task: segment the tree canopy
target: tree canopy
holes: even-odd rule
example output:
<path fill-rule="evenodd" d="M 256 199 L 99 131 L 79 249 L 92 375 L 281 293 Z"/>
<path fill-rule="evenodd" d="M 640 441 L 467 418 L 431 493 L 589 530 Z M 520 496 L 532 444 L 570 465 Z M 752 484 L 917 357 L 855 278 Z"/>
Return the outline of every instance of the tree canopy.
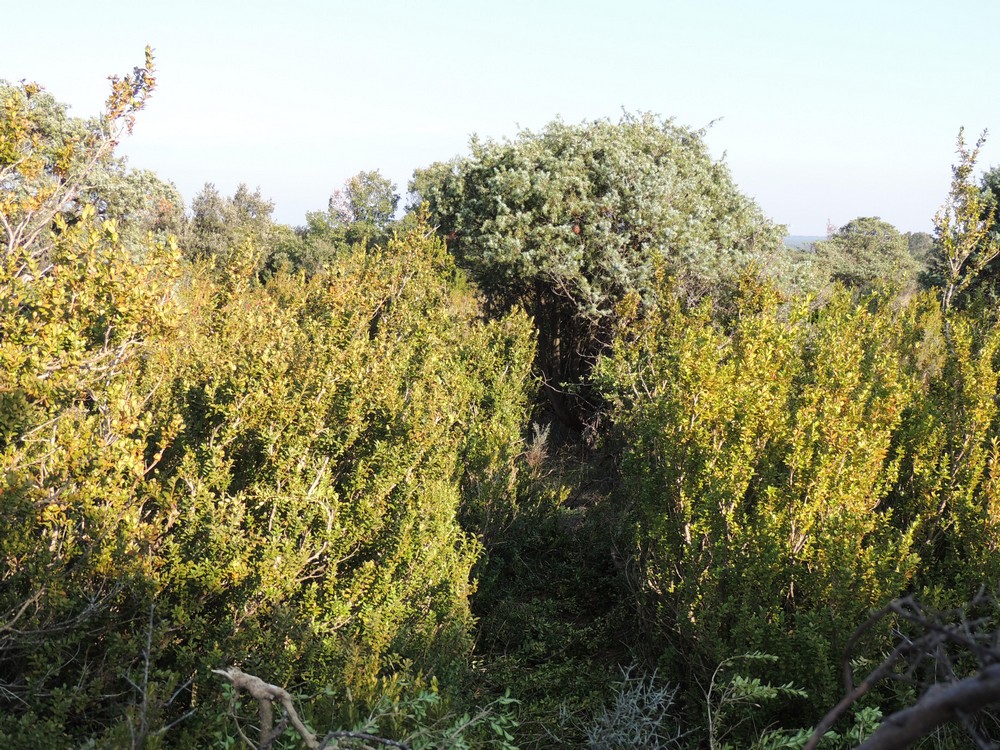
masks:
<path fill-rule="evenodd" d="M 187 224 L 183 244 L 189 258 L 210 260 L 221 271 L 234 261 L 247 263 L 254 272 L 261 270 L 267 260 L 278 230 L 272 219 L 273 203 L 263 197 L 259 188 L 252 193 L 246 184 L 240 184 L 232 197 L 222 196 L 213 183 L 207 183 L 199 194 L 192 200 L 192 214 Z"/>
<path fill-rule="evenodd" d="M 815 251 L 833 279 L 853 288 L 870 289 L 879 282 L 899 285 L 914 277 L 917 265 L 910 252 L 908 239 L 893 226 L 877 217 L 859 217 L 849 222 L 836 231 L 829 239 L 815 243 Z"/>
<path fill-rule="evenodd" d="M 360 222 L 369 224 L 378 229 L 385 229 L 394 218 L 400 198 L 395 185 L 377 170 L 360 172 L 347 180 L 344 185 L 343 189 L 334 191 L 329 202 L 330 214 L 336 216 L 344 223 Z"/>
<path fill-rule="evenodd" d="M 470 156 L 416 171 L 411 187 L 415 204 L 426 201 L 433 221 L 447 238 L 449 247 L 497 309 L 523 304 L 534 316 L 539 333 L 540 370 L 552 393 L 579 384 L 589 371 L 595 356 L 606 347 L 618 304 L 631 294 L 644 306 L 652 302 L 655 276 L 659 270 L 677 276 L 688 294 L 700 296 L 749 262 L 763 263 L 781 247 L 783 233 L 735 185 L 725 164 L 712 161 L 701 133 L 649 115 L 625 115 L 618 123 L 602 120 L 573 125 L 555 121 L 539 132 L 525 131 L 511 141 L 472 140 Z"/>

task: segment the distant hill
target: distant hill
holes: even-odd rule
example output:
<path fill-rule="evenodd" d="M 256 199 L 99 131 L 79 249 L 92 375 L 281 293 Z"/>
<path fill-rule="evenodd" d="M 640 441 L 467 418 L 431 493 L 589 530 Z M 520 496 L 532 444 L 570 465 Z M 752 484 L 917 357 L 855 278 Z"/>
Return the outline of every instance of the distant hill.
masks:
<path fill-rule="evenodd" d="M 808 249 L 809 246 L 818 241 L 827 239 L 825 236 L 787 235 L 784 240 L 785 246 L 795 249 L 802 250 Z"/>

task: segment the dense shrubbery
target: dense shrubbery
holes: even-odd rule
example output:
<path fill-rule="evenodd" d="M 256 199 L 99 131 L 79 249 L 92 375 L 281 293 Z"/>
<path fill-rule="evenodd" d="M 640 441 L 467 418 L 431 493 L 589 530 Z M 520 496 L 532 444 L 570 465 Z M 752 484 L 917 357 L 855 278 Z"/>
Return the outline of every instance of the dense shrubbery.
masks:
<path fill-rule="evenodd" d="M 469 650 L 467 600 L 477 541 L 457 524 L 463 485 L 474 516 L 502 513 L 519 439 L 532 346 L 524 317 L 483 324 L 448 284 L 449 262 L 438 242 L 422 232 L 399 238 L 383 253 L 355 252 L 334 273 L 308 282 L 281 276 L 265 288 L 235 276 L 224 286 L 181 270 L 171 259 L 138 267 L 114 244 L 110 226 L 94 229 L 85 221 L 59 234 L 49 272 L 14 251 L 5 256 L 3 320 L 4 396 L 4 611 L 19 612 L 16 631 L 38 635 L 8 641 L 7 689 L 26 699 L 83 679 L 99 695 L 122 681 L 122 667 L 140 656 L 147 610 L 154 608 L 153 665 L 169 679 L 184 679 L 210 665 L 237 660 L 285 680 L 348 685 L 360 693 L 385 665 L 409 657 L 417 670 L 441 671 Z M 76 693 L 74 713 L 93 711 L 83 694 Z"/>
<path fill-rule="evenodd" d="M 671 664 L 705 677 L 722 660 L 741 651 L 761 649 L 781 657 L 783 671 L 798 684 L 810 684 L 822 706 L 835 694 L 837 641 L 868 611 L 900 591 L 914 567 L 910 529 L 894 527 L 890 512 L 878 512 L 897 480 L 899 460 L 892 438 L 914 396 L 914 381 L 897 357 L 913 340 L 899 313 L 873 299 L 871 306 L 859 306 L 843 292 L 817 311 L 805 302 L 784 306 L 773 289 L 746 282 L 731 323 L 715 322 L 705 307 L 685 311 L 667 288 L 659 312 L 635 326 L 635 339 L 620 346 L 603 371 L 620 405 L 620 427 L 628 437 L 623 471 L 627 494 L 635 503 L 641 588 L 654 598 Z"/>
<path fill-rule="evenodd" d="M 196 738 L 220 712 L 210 667 L 237 662 L 287 684 L 318 685 L 361 701 L 377 699 L 381 677 L 395 671 L 458 678 L 471 646 L 468 596 L 479 542 L 458 517 L 485 518 L 506 514 L 531 383 L 532 335 L 523 314 L 482 323 L 473 297 L 455 286 L 453 262 L 425 225 L 393 239 L 384 250 L 348 249 L 326 273 L 309 279 L 279 274 L 265 286 L 256 281 L 259 254 L 252 237 L 215 255 L 213 267 L 183 265 L 174 243 L 124 248 L 117 226 L 85 208 L 68 222 L 57 212 L 50 242 L 4 244 L 0 285 L 0 485 L 3 509 L 0 533 L 0 680 L 8 707 L 0 724 L 5 746 L 71 745 L 90 735 L 123 742 L 128 722 L 142 702 L 144 724 L 156 713 L 161 725 L 195 708 L 176 732 Z M 136 695 L 127 680 L 148 669 L 145 695 Z M 5 166 L 16 171 L 26 163 L 15 154 Z M 57 176 L 52 197 L 68 188 Z"/>
<path fill-rule="evenodd" d="M 229 199 L 208 186 L 182 220 L 173 189 L 114 160 L 113 148 L 153 88 L 151 61 L 114 85 L 104 117 L 83 124 L 32 85 L 0 87 L 0 722 L 3 746 L 230 746 L 248 733 L 257 708 L 209 670 L 235 665 L 304 695 L 299 709 L 314 731 L 336 726 L 397 737 L 417 747 L 794 747 L 840 693 L 839 660 L 851 633 L 872 610 L 905 593 L 937 606 L 957 605 L 1000 576 L 999 325 L 987 306 L 997 245 L 988 195 L 971 180 L 976 151 L 964 147 L 933 248 L 918 250 L 936 289 L 898 293 L 915 271 L 905 237 L 875 218 L 852 221 L 808 258 L 779 254 L 777 230 L 708 157 L 698 133 L 647 117 L 550 128 L 509 143 L 474 144 L 472 157 L 419 172 L 414 183 L 441 232 L 437 237 L 422 208 L 395 223 L 396 189 L 375 172 L 360 174 L 301 230 L 274 225 L 268 200 L 242 187 Z M 860 739 L 913 692 L 872 692 L 827 747 Z M 880 619 L 853 648 L 858 664 L 877 663 L 892 646 L 892 621 Z M 535 403 L 533 362 L 549 386 L 572 385 L 584 401 Z"/>
<path fill-rule="evenodd" d="M 903 304 L 877 294 L 859 301 L 841 290 L 821 305 L 783 300 L 769 284 L 746 278 L 731 320 L 714 319 L 705 305 L 687 310 L 665 285 L 657 313 L 628 326 L 615 353 L 601 368 L 624 441 L 623 494 L 635 507 L 636 589 L 656 612 L 657 632 L 665 651 L 660 667 L 704 685 L 716 665 L 734 653 L 757 649 L 780 657 L 773 674 L 808 688 L 814 711 L 832 705 L 840 697 L 839 658 L 849 635 L 871 610 L 911 591 L 939 604 L 955 604 L 972 596 L 983 582 L 997 580 L 999 562 L 995 490 L 998 473 L 996 406 L 999 330 L 962 314 L 943 318 L 937 298 L 926 293 Z M 878 661 L 888 643 L 889 631 L 874 633 L 861 657 Z M 801 705 L 790 708 L 793 715 L 811 716 Z"/>

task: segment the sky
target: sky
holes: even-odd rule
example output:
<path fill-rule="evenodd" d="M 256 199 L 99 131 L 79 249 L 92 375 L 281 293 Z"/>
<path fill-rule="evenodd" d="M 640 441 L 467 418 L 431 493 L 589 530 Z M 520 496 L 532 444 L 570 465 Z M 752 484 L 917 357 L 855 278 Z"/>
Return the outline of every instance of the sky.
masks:
<path fill-rule="evenodd" d="M 725 160 L 740 188 L 794 235 L 821 235 L 859 216 L 879 216 L 903 231 L 932 231 L 934 214 L 947 197 L 959 128 L 971 142 L 986 128 L 999 130 L 980 155 L 982 169 L 1000 163 L 1000 113 L 995 54 L 1000 5 L 996 0 L 614 0 L 422 0 L 307 0 L 35 1 L 1 0 L 5 31 L 0 49 L 0 79 L 37 81 L 79 116 L 97 115 L 108 92 L 107 75 L 126 73 L 142 62 L 145 45 L 155 48 L 158 87 L 120 151 L 134 168 L 151 169 L 177 186 L 188 203 L 208 181 L 229 195 L 243 182 L 274 202 L 277 221 L 300 226 L 306 212 L 325 209 L 331 192 L 359 171 L 378 169 L 404 193 L 414 169 L 467 153 L 469 137 L 514 138 L 523 128 L 538 130 L 557 117 L 570 123 L 648 111 L 694 128 L 709 126 L 705 138 L 714 157 Z"/>

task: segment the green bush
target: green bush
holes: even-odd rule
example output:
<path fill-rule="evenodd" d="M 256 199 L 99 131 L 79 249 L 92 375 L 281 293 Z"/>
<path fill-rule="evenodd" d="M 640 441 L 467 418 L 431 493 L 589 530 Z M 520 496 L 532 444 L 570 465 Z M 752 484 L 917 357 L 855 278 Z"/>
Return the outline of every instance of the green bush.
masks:
<path fill-rule="evenodd" d="M 204 707 L 219 690 L 205 679 L 207 668 L 238 662 L 286 683 L 330 687 L 375 699 L 380 676 L 398 670 L 460 676 L 471 646 L 468 598 L 479 543 L 458 518 L 508 513 L 534 346 L 525 316 L 480 323 L 475 301 L 453 286 L 455 271 L 443 246 L 423 225 L 381 250 L 347 252 L 330 272 L 308 280 L 283 274 L 261 287 L 235 258 L 224 281 L 182 266 L 174 244 L 149 247 L 141 263 L 120 245 L 116 227 L 85 210 L 73 226 L 60 223 L 47 256 L 21 245 L 5 250 L 0 269 L 0 560 L 0 677 L 8 705 L 0 730 L 13 732 L 29 711 L 52 717 L 73 738 L 100 736 L 142 704 L 146 713 L 162 710 L 164 724 L 195 706 L 188 733 L 214 714 Z M 152 680 L 139 696 L 126 680 L 139 669 Z M 155 692 L 162 705 L 145 705 Z"/>
<path fill-rule="evenodd" d="M 701 133 L 648 115 L 626 116 L 618 123 L 600 120 L 571 126 L 556 120 L 540 132 L 522 131 L 514 141 L 472 141 L 470 156 L 417 171 L 411 187 L 418 200 L 426 201 L 433 222 L 447 238 L 449 247 L 497 310 L 521 304 L 533 315 L 539 334 L 538 367 L 549 389 L 545 391 L 559 418 L 568 423 L 578 421 L 583 403 L 563 398 L 565 386 L 575 387 L 586 381 L 597 355 L 608 346 L 618 303 L 632 291 L 648 304 L 655 302 L 654 273 L 658 261 L 683 278 L 689 293 L 699 297 L 746 262 L 765 260 L 780 252 L 782 231 L 765 218 L 757 206 L 738 191 L 724 163 L 712 162 Z"/>
<path fill-rule="evenodd" d="M 771 287 L 746 279 L 729 323 L 716 321 L 705 305 L 687 311 L 666 286 L 657 312 L 633 327 L 601 369 L 608 396 L 617 402 L 617 420 L 626 440 L 623 467 L 626 494 L 634 503 L 640 592 L 656 610 L 668 669 L 679 670 L 681 663 L 703 682 L 706 671 L 733 654 L 757 649 L 778 656 L 781 679 L 808 686 L 816 708 L 831 704 L 838 694 L 837 667 L 842 644 L 868 611 L 903 591 L 917 567 L 912 527 L 896 524 L 892 504 L 902 456 L 895 439 L 905 412 L 919 394 L 919 384 L 900 355 L 912 343 L 903 312 L 878 297 L 858 306 L 848 293 L 836 293 L 826 305 L 814 310 L 807 301 L 786 304 Z"/>

